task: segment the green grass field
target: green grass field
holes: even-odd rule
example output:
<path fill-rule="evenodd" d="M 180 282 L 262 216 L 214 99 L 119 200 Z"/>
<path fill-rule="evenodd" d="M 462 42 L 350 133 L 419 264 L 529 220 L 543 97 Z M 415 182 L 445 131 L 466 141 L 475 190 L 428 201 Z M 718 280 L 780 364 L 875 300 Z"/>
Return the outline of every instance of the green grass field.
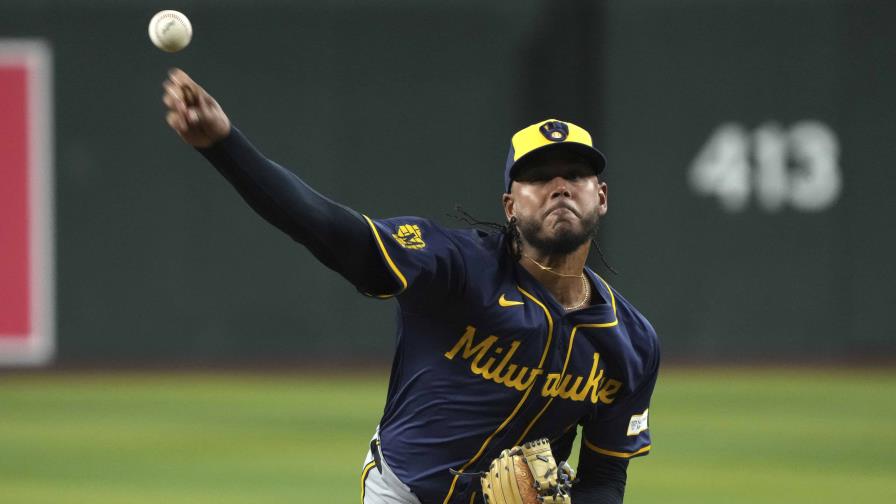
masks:
<path fill-rule="evenodd" d="M 136 503 L 153 504 L 359 502 L 359 472 L 366 445 L 382 409 L 385 391 L 385 376 L 367 376 L 121 373 L 105 374 L 57 374 L 0 375 L 0 504 Z M 631 462 L 626 503 L 789 503 L 896 502 L 896 371 L 756 370 L 665 369 L 651 405 L 652 455 Z"/>

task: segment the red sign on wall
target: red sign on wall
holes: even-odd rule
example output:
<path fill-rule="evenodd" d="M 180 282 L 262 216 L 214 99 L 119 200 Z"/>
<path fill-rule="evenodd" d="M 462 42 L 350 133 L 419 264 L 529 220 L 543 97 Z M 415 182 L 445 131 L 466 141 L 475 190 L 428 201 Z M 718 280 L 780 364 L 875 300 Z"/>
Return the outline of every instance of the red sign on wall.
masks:
<path fill-rule="evenodd" d="M 40 41 L 0 40 L 0 365 L 44 364 L 52 358 L 54 349 L 54 284 L 52 230 L 51 129 L 51 57 L 49 47 Z"/>

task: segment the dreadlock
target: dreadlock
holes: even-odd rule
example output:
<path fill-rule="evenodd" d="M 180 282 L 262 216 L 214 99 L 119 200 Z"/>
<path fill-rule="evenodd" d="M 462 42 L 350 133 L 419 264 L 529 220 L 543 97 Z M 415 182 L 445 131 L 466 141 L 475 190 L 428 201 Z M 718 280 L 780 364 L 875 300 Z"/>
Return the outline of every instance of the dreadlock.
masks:
<path fill-rule="evenodd" d="M 448 213 L 450 217 L 487 232 L 496 232 L 500 233 L 506 237 L 507 252 L 516 261 L 521 260 L 522 242 L 521 235 L 517 225 L 517 218 L 514 216 L 505 224 L 479 220 L 468 213 L 459 204 L 455 206 L 455 214 Z M 618 275 L 618 273 L 608 262 L 602 250 L 596 240 L 592 237 L 591 242 L 599 257 L 603 265 L 614 275 Z"/>

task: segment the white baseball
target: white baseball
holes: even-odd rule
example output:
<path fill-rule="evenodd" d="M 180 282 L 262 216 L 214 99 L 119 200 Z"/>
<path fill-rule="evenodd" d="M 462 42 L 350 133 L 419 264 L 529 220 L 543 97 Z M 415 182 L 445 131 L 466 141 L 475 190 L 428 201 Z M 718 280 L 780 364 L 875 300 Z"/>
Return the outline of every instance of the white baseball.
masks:
<path fill-rule="evenodd" d="M 181 50 L 187 46 L 190 42 L 192 37 L 192 27 L 188 18 L 180 12 L 173 10 L 164 10 L 155 14 L 150 21 L 148 29 L 149 36 L 154 45 L 166 52 L 176 52 Z"/>

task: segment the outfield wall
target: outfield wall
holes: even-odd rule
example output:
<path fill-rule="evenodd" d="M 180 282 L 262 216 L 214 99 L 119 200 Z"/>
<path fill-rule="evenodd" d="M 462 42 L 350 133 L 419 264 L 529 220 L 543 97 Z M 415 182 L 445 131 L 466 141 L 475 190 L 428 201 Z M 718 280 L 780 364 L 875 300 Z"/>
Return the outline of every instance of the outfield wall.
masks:
<path fill-rule="evenodd" d="M 632 0 L 606 3 L 573 1 L 449 2 L 394 0 L 379 2 L 200 1 L 170 5 L 190 15 L 196 38 L 186 51 L 171 56 L 152 47 L 145 32 L 156 3 L 85 1 L 58 2 L 9 0 L 0 5 L 0 39 L 43 39 L 52 51 L 56 267 L 56 362 L 63 363 L 185 362 L 194 364 L 322 357 L 355 361 L 392 355 L 394 304 L 363 298 L 301 248 L 254 215 L 219 176 L 165 127 L 160 99 L 165 68 L 181 65 L 215 95 L 236 123 L 273 159 L 291 167 L 318 190 L 371 216 L 424 215 L 454 225 L 446 214 L 458 203 L 480 218 L 499 220 L 502 169 L 510 134 L 519 127 L 552 115 L 588 126 L 609 159 L 610 211 L 603 226 L 603 250 L 620 274 L 604 276 L 655 322 L 667 357 L 690 360 L 847 359 L 896 356 L 896 342 L 888 322 L 896 242 L 888 222 L 896 212 L 889 195 L 896 145 L 891 138 L 896 115 L 893 19 L 896 7 L 885 1 Z"/>

